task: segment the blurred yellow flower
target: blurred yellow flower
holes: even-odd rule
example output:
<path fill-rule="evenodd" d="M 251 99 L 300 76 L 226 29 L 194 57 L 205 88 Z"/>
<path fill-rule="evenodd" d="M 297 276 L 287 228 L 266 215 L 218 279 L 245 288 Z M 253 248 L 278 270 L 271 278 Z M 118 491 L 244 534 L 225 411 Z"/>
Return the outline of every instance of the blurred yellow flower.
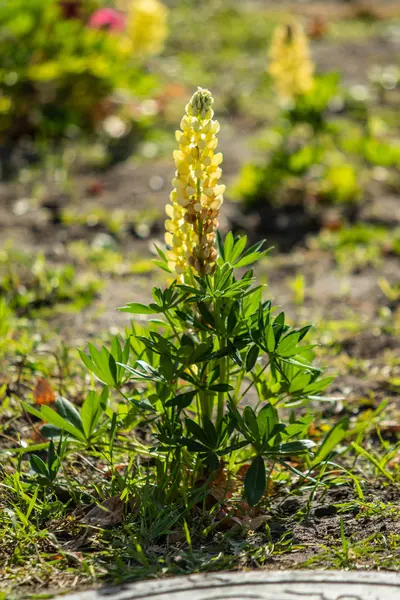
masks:
<path fill-rule="evenodd" d="M 145 56 L 157 54 L 162 50 L 168 32 L 167 25 L 167 16 L 168 12 L 166 6 L 158 0 L 134 0 L 130 3 L 124 2 L 127 12 L 127 33 L 130 39 L 132 46 L 132 50 L 135 55 Z"/>
<path fill-rule="evenodd" d="M 215 245 L 219 211 L 222 204 L 225 187 L 218 182 L 222 174 L 220 166 L 223 160 L 222 153 L 213 153 L 218 143 L 219 122 L 213 119 L 213 98 L 208 90 L 199 88 L 186 107 L 186 113 L 181 122 L 181 130 L 176 131 L 176 138 L 179 143 L 179 150 L 174 151 L 176 171 L 173 181 L 174 188 L 170 196 L 171 204 L 167 204 L 166 211 L 168 218 L 165 223 L 166 230 L 165 241 L 169 249 L 166 253 L 170 269 L 182 278 L 192 267 L 199 275 L 212 274 L 216 266 L 217 253 Z"/>
<path fill-rule="evenodd" d="M 308 40 L 303 28 L 300 23 L 294 21 L 288 24 L 279 26 L 275 29 L 269 53 L 269 57 L 270 61 L 267 70 L 273 79 L 278 93 L 282 100 L 290 100 L 298 96 L 309 92 L 313 89 L 314 83 L 314 65 L 311 59 Z"/>

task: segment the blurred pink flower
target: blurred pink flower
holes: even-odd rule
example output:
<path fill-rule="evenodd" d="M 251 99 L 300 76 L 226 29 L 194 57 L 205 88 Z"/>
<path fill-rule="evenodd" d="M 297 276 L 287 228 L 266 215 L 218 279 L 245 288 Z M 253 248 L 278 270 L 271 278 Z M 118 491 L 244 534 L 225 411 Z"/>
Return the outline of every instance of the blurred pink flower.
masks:
<path fill-rule="evenodd" d="M 105 29 L 109 31 L 117 31 L 121 32 L 125 30 L 126 23 L 125 22 L 125 16 L 121 13 L 113 9 L 109 8 L 102 8 L 104 9 L 99 9 L 92 14 L 90 18 L 88 23 L 89 27 L 97 29 Z"/>

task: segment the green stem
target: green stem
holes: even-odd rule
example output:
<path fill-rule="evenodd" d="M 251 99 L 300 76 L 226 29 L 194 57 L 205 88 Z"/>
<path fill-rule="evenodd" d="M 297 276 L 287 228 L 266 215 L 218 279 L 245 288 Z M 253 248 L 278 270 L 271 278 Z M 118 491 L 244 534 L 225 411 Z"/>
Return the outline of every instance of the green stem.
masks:
<path fill-rule="evenodd" d="M 217 429 L 223 419 L 225 412 L 225 392 L 218 392 L 217 418 L 216 423 Z M 226 357 L 222 357 L 220 364 L 220 375 L 219 379 L 220 383 L 229 383 L 229 359 Z M 224 348 L 226 344 L 226 338 L 221 338 L 219 342 L 220 349 Z"/>
<path fill-rule="evenodd" d="M 168 311 L 164 311 L 166 312 L 164 313 L 167 319 L 167 320 L 171 327 L 173 332 L 177 339 L 179 336 L 179 335 L 176 329 L 172 318 L 168 313 Z"/>
<path fill-rule="evenodd" d="M 202 420 L 206 417 L 210 418 L 210 404 L 208 394 L 203 390 L 199 390 L 200 403 Z"/>
<path fill-rule="evenodd" d="M 265 371 L 268 367 L 270 363 L 270 361 L 269 360 L 266 364 L 258 374 L 253 379 L 242 394 L 238 402 L 239 403 L 244 398 L 247 393 L 260 378 L 261 376 Z"/>
<path fill-rule="evenodd" d="M 233 395 L 233 401 L 236 405 L 240 402 L 239 397 L 240 390 L 244 375 L 244 371 L 242 370 L 238 376 L 236 380 L 236 383 Z"/>

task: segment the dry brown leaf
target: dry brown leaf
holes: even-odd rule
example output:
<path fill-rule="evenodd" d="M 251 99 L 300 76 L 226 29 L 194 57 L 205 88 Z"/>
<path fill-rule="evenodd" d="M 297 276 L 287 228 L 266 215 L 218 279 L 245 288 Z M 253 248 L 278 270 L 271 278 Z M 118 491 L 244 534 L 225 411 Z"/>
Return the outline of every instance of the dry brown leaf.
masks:
<path fill-rule="evenodd" d="M 212 481 L 210 485 L 209 495 L 213 497 L 216 502 L 222 503 L 227 500 L 231 497 L 234 490 L 234 480 L 228 478 L 228 472 L 223 463 L 222 463 L 216 475 Z"/>
<path fill-rule="evenodd" d="M 103 501 L 100 505 L 96 506 L 92 509 L 83 517 L 82 522 L 89 525 L 102 528 L 111 527 L 118 525 L 122 522 L 124 513 L 124 502 L 120 499 L 119 494 Z"/>
<path fill-rule="evenodd" d="M 34 396 L 35 404 L 42 405 L 49 405 L 55 402 L 55 394 L 50 384 L 47 380 L 43 378 L 38 378 L 33 394 Z"/>
<path fill-rule="evenodd" d="M 310 38 L 314 40 L 319 40 L 326 36 L 328 29 L 328 24 L 326 20 L 323 16 L 319 15 L 315 15 L 308 24 L 307 33 Z"/>
<path fill-rule="evenodd" d="M 261 515 L 250 519 L 249 520 L 246 524 L 246 525 L 250 530 L 255 531 L 268 520 L 268 516 L 264 515 Z"/>

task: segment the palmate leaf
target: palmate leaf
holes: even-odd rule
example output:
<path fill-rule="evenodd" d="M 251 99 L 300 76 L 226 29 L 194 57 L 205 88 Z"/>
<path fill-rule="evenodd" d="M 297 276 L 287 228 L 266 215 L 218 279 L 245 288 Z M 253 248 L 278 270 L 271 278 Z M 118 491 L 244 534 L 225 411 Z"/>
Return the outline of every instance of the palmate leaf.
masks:
<path fill-rule="evenodd" d="M 42 406 L 40 411 L 24 402 L 20 402 L 26 411 L 42 420 L 46 421 L 52 425 L 67 433 L 72 437 L 79 441 L 85 442 L 85 436 L 83 432 L 54 410 L 47 406 Z"/>
<path fill-rule="evenodd" d="M 103 346 L 99 351 L 93 344 L 89 343 L 88 346 L 89 356 L 79 350 L 80 357 L 89 370 L 103 383 L 109 386 L 119 387 L 121 383 L 121 379 L 123 375 L 123 370 L 117 367 L 118 363 L 126 361 L 128 357 L 130 348 L 129 339 L 125 344 L 124 349 L 122 349 L 119 339 L 116 335 L 111 344 L 111 352 Z"/>
<path fill-rule="evenodd" d="M 189 418 L 185 418 L 185 422 L 187 430 L 194 438 L 202 443 L 206 448 L 210 448 L 210 443 L 206 431 L 199 425 L 193 420 Z"/>
<path fill-rule="evenodd" d="M 264 249 L 265 241 L 263 240 L 251 246 L 245 250 L 247 242 L 247 236 L 238 237 L 234 237 L 231 231 L 226 235 L 224 242 L 218 230 L 217 232 L 217 243 L 220 259 L 220 264 L 226 263 L 232 267 L 237 268 L 242 268 L 258 261 L 266 255 L 272 248 Z"/>
<path fill-rule="evenodd" d="M 87 439 L 89 439 L 92 434 L 95 430 L 102 415 L 107 405 L 108 389 L 106 386 L 101 395 L 92 390 L 89 391 L 88 395 L 81 408 L 81 418 L 84 432 Z"/>
<path fill-rule="evenodd" d="M 142 369 L 141 371 L 132 367 L 129 365 L 121 363 L 116 363 L 121 367 L 130 373 L 135 376 L 135 379 L 140 380 L 144 380 L 165 382 L 165 379 L 160 372 L 153 368 L 149 364 L 142 360 L 137 360 L 135 364 L 138 364 Z"/>

